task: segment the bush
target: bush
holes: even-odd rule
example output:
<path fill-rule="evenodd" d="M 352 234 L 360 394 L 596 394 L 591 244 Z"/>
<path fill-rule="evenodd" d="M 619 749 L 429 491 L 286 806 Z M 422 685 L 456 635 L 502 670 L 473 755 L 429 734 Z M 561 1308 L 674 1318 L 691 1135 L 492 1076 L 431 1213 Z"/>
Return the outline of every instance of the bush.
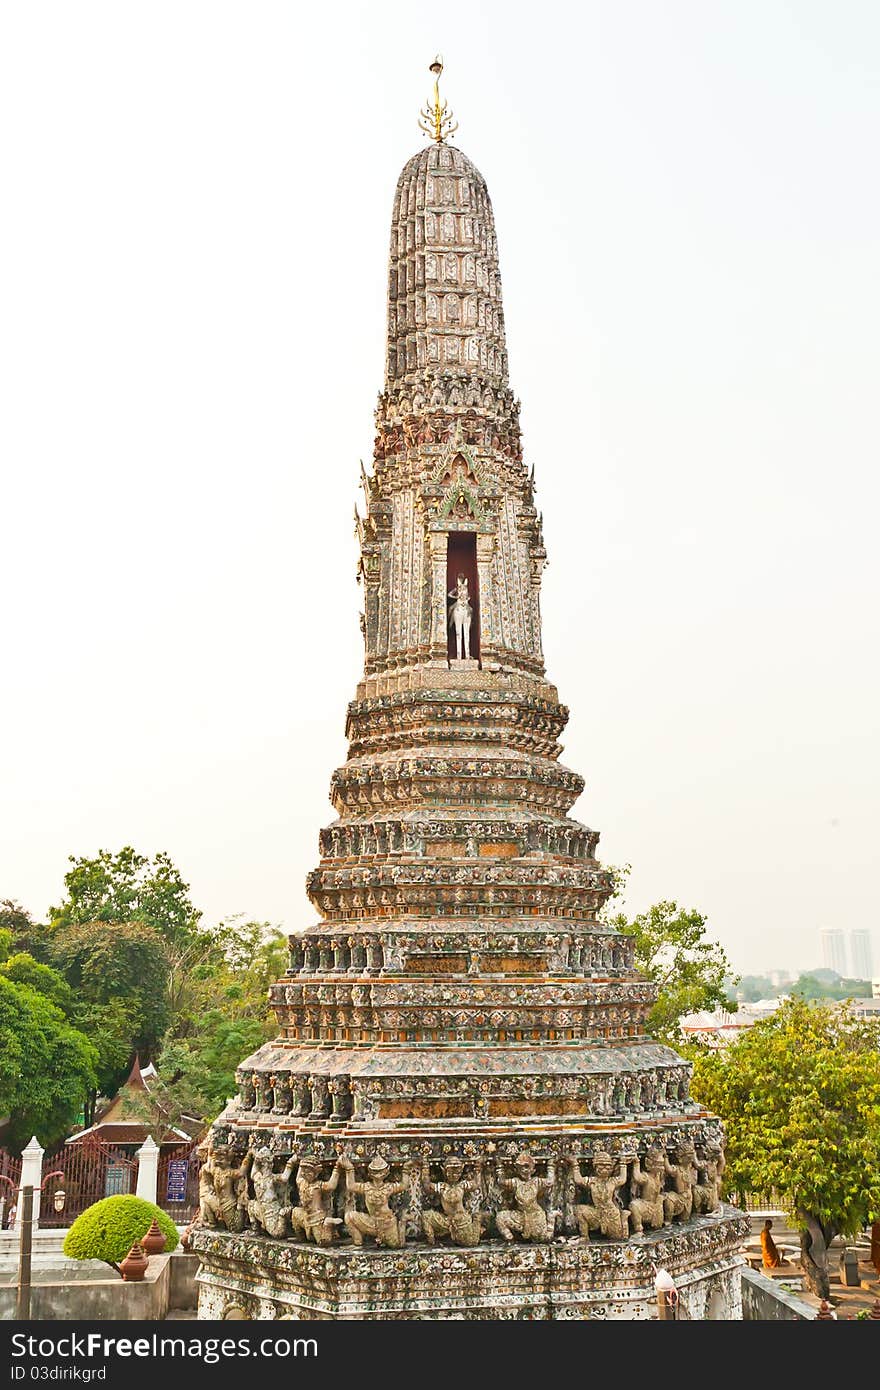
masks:
<path fill-rule="evenodd" d="M 66 1256 L 76 1259 L 99 1259 L 115 1267 L 124 1259 L 133 1244 L 144 1236 L 155 1218 L 166 1237 L 166 1252 L 175 1248 L 179 1240 L 176 1228 L 170 1217 L 154 1204 L 133 1195 L 117 1195 L 100 1200 L 87 1209 L 74 1221 L 65 1238 L 63 1251 Z"/>

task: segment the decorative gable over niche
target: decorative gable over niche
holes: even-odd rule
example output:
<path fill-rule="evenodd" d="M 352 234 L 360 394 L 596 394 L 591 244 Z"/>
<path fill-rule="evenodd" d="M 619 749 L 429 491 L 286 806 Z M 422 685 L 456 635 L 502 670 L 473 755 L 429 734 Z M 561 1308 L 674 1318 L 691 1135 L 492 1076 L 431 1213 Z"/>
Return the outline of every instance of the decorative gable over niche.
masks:
<path fill-rule="evenodd" d="M 427 505 L 432 529 L 465 529 L 492 530 L 495 526 L 486 502 L 500 497 L 500 490 L 463 441 L 459 425 L 456 435 L 444 452 L 422 492 Z"/>
<path fill-rule="evenodd" d="M 439 508 L 438 521 L 454 520 L 456 524 L 470 522 L 481 526 L 485 520 L 485 513 L 478 500 L 469 480 L 463 477 L 454 480 L 448 488 Z"/>
<path fill-rule="evenodd" d="M 463 479 L 475 488 L 484 488 L 492 485 L 483 467 L 478 463 L 469 447 L 462 438 L 459 425 L 455 436 L 444 451 L 431 476 L 431 482 L 446 488 L 452 483 Z"/>
<path fill-rule="evenodd" d="M 473 462 L 464 456 L 459 450 L 445 468 L 442 476 L 439 480 L 442 487 L 448 487 L 453 484 L 464 484 L 476 489 L 479 485 Z"/>

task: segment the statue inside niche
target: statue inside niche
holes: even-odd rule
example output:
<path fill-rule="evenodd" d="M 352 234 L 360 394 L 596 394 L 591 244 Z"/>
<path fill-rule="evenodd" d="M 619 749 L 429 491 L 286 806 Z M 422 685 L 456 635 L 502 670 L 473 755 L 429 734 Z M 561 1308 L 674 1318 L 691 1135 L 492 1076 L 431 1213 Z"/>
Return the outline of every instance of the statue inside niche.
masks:
<path fill-rule="evenodd" d="M 588 1189 L 593 1203 L 576 1205 L 574 1211 L 581 1236 L 588 1239 L 592 1231 L 599 1231 L 602 1235 L 623 1241 L 628 1235 L 629 1209 L 623 1209 L 618 1202 L 617 1194 L 627 1181 L 626 1163 L 616 1164 L 611 1155 L 603 1150 L 596 1150 L 592 1158 L 593 1175 L 585 1179 L 576 1156 L 571 1156 L 568 1161 L 575 1186 Z"/>
<path fill-rule="evenodd" d="M 345 1213 L 344 1224 L 356 1247 L 363 1245 L 365 1235 L 370 1236 L 379 1245 L 400 1249 L 405 1243 L 405 1216 L 398 1216 L 390 1207 L 390 1199 L 410 1187 L 408 1165 L 404 1167 L 402 1180 L 398 1182 L 385 1182 L 390 1166 L 382 1156 L 376 1156 L 369 1162 L 367 1181 L 355 1181 L 353 1162 L 343 1154 L 337 1164 L 345 1172 L 347 1190 L 355 1196 L 362 1196 L 367 1210 L 363 1213 L 352 1207 Z"/>
<path fill-rule="evenodd" d="M 481 1177 L 482 1163 L 478 1161 L 476 1181 L 463 1181 L 464 1165 L 461 1159 L 451 1157 L 443 1165 L 444 1181 L 431 1183 L 429 1173 L 429 1166 L 426 1159 L 422 1169 L 422 1185 L 424 1192 L 439 1199 L 441 1211 L 424 1210 L 422 1214 L 422 1228 L 429 1244 L 434 1244 L 438 1236 L 447 1236 L 458 1246 L 477 1246 L 488 1223 L 488 1213 L 468 1211 L 465 1205 L 467 1197 L 482 1190 Z"/>
<path fill-rule="evenodd" d="M 513 1193 L 516 1210 L 499 1210 L 496 1219 L 498 1229 L 505 1240 L 511 1242 L 518 1236 L 525 1241 L 548 1242 L 552 1239 L 557 1216 L 561 1213 L 554 1210 L 546 1211 L 539 1200 L 542 1193 L 551 1194 L 555 1181 L 555 1169 L 552 1161 L 548 1163 L 547 1176 L 542 1179 L 534 1176 L 535 1160 L 529 1153 L 520 1153 L 515 1162 L 516 1176 L 512 1178 L 499 1177 L 499 1187 Z"/>
<path fill-rule="evenodd" d="M 655 1145 L 648 1149 L 642 1169 L 640 1159 L 636 1157 L 631 1178 L 631 1189 L 634 1194 L 629 1201 L 633 1232 L 640 1235 L 645 1225 L 654 1230 L 660 1229 L 665 1222 L 663 1192 L 665 1177 L 665 1156 L 661 1148 Z"/>
<path fill-rule="evenodd" d="M 470 659 L 470 633 L 473 610 L 469 597 L 467 577 L 460 572 L 457 577 L 456 589 L 449 592 L 448 597 L 451 601 L 448 606 L 448 627 L 455 630 L 458 659 Z"/>
<path fill-rule="evenodd" d="M 273 1155 L 269 1147 L 263 1146 L 253 1151 L 250 1176 L 255 1196 L 247 1202 L 247 1211 L 252 1225 L 274 1238 L 285 1238 L 289 1233 L 290 1201 L 289 1182 L 296 1162 L 292 1157 L 279 1175 L 273 1171 Z"/>
<path fill-rule="evenodd" d="M 335 1165 L 331 1177 L 323 1182 L 320 1178 L 322 1164 L 321 1160 L 308 1155 L 300 1161 L 296 1182 L 299 1204 L 290 1211 L 290 1219 L 294 1234 L 301 1233 L 304 1239 L 311 1240 L 320 1245 L 329 1245 L 338 1233 L 337 1229 L 342 1223 L 342 1218 L 331 1217 L 325 1203 L 325 1194 L 334 1192 L 338 1186 L 340 1175 L 339 1164 Z"/>

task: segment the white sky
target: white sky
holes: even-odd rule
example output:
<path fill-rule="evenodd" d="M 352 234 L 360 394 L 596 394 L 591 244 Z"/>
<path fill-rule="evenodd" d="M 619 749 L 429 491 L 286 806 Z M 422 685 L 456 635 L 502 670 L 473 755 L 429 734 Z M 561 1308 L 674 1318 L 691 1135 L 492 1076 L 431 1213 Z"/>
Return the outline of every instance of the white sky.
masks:
<path fill-rule="evenodd" d="M 588 779 L 575 815 L 600 829 L 606 862 L 632 862 L 631 907 L 669 896 L 702 909 L 741 970 L 819 964 L 818 927 L 876 925 L 880 698 L 877 625 L 880 9 L 875 3 L 694 2 L 301 4 L 17 0 L 0 11 L 0 464 L 1 472 L 0 889 L 40 914 L 60 899 L 67 855 L 131 843 L 148 853 L 167 848 L 210 918 L 241 911 L 296 927 L 315 919 L 302 889 L 329 808 L 329 774 L 344 757 L 344 715 L 362 664 L 352 511 L 383 369 L 385 269 L 392 196 L 400 166 L 420 145 L 416 114 L 431 89 L 427 65 L 439 48 L 460 144 L 488 178 L 498 225 L 512 383 L 522 398 L 526 459 L 535 463 L 550 560 L 543 596 L 548 673 L 572 711 L 564 760 Z"/>

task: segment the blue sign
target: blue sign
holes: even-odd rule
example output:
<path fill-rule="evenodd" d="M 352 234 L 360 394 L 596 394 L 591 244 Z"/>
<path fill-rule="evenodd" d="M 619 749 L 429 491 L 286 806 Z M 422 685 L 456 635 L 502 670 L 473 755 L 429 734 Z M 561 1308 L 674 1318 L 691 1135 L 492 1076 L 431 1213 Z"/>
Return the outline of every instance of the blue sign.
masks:
<path fill-rule="evenodd" d="M 172 1159 L 168 1161 L 165 1202 L 182 1202 L 186 1201 L 186 1195 L 189 1160 L 185 1159 Z"/>

